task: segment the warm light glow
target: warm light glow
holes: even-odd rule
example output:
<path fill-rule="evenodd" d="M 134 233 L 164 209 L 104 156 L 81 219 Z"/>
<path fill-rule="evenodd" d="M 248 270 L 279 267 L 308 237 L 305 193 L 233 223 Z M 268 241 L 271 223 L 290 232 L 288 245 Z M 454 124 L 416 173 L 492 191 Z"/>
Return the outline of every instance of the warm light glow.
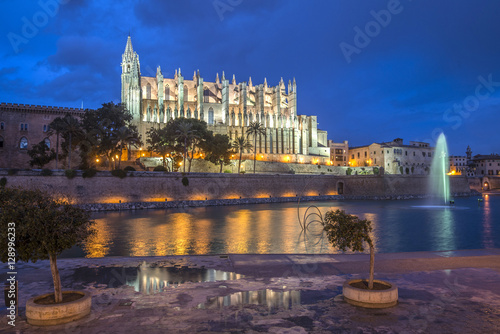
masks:
<path fill-rule="evenodd" d="M 449 171 L 448 175 L 455 175 L 456 173 L 456 171 L 454 170 L 450 172 Z"/>
<path fill-rule="evenodd" d="M 117 160 L 119 157 L 118 155 L 115 156 Z"/>
<path fill-rule="evenodd" d="M 182 166 L 182 162 L 179 162 L 179 166 Z"/>
<path fill-rule="evenodd" d="M 96 162 L 99 162 L 99 159 L 96 159 Z"/>
<path fill-rule="evenodd" d="M 142 148 L 139 149 L 142 151 Z"/>

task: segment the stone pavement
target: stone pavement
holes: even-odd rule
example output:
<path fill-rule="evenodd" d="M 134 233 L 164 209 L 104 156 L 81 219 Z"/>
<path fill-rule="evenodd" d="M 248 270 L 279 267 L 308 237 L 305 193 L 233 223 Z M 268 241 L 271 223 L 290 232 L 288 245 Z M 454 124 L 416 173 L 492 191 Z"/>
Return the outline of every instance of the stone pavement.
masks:
<path fill-rule="evenodd" d="M 92 314 L 85 318 L 65 325 L 49 327 L 36 327 L 26 324 L 23 307 L 13 328 L 7 324 L 5 307 L 1 310 L 0 333 L 7 333 L 256 333 L 260 332 L 283 333 L 500 333 L 500 249 L 433 252 L 375 254 L 375 277 L 397 284 L 399 289 L 399 305 L 390 309 L 372 310 L 352 306 L 342 301 L 341 286 L 345 279 L 356 277 L 366 277 L 368 270 L 368 255 L 361 254 L 341 255 L 240 255 L 218 256 L 176 256 L 136 258 L 62 259 L 58 261 L 64 287 L 68 289 L 84 289 L 92 293 Z M 159 286 L 149 286 L 144 290 L 146 282 L 132 283 L 132 276 L 139 281 L 137 273 L 129 277 L 131 271 L 137 272 L 136 267 L 147 268 L 153 276 L 169 266 L 186 272 L 194 268 L 214 269 L 241 274 L 226 275 L 230 280 L 206 282 L 171 282 L 159 292 Z M 30 297 L 52 291 L 52 281 L 47 261 L 18 264 L 20 305 L 24 306 Z M 6 280 L 5 273 L 0 278 Z"/>

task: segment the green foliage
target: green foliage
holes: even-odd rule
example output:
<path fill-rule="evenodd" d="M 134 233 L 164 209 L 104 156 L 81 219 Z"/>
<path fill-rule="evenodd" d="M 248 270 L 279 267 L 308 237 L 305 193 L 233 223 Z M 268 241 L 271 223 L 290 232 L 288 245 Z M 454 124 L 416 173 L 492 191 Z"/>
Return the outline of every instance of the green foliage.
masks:
<path fill-rule="evenodd" d="M 321 167 L 319 164 L 319 161 L 317 165 L 318 169 L 322 168 Z"/>
<path fill-rule="evenodd" d="M 36 166 L 41 168 L 56 158 L 56 153 L 53 149 L 49 149 L 46 145 L 44 139 L 34 146 L 29 150 L 27 152 L 31 159 L 29 163 L 31 167 Z"/>
<path fill-rule="evenodd" d="M 8 175 L 11 176 L 17 174 L 18 170 L 18 169 L 13 168 L 8 170 Z"/>
<path fill-rule="evenodd" d="M 7 183 L 7 179 L 6 177 L 2 177 L 0 180 L 0 187 L 5 187 Z"/>
<path fill-rule="evenodd" d="M 126 171 L 135 171 L 137 170 L 133 167 L 131 166 L 127 166 L 123 169 Z"/>
<path fill-rule="evenodd" d="M 253 171 L 255 174 L 256 170 L 256 157 L 257 151 L 256 149 L 257 137 L 264 136 L 264 138 L 266 134 L 265 132 L 265 128 L 261 123 L 257 122 L 251 122 L 248 127 L 246 132 L 247 136 L 247 137 L 251 135 L 253 136 L 254 142 L 253 147 L 254 145 L 254 166 Z"/>
<path fill-rule="evenodd" d="M 95 176 L 97 172 L 97 170 L 92 168 L 88 169 L 85 169 L 82 174 L 82 177 L 85 178 L 91 178 Z"/>
<path fill-rule="evenodd" d="M 379 175 L 379 171 L 380 172 L 378 167 L 374 167 L 373 170 L 373 174 L 375 175 Z"/>
<path fill-rule="evenodd" d="M 182 184 L 187 187 L 188 185 L 189 187 L 189 181 L 187 177 L 185 175 L 182 179 Z"/>
<path fill-rule="evenodd" d="M 292 171 L 291 169 L 289 173 L 292 174 L 296 174 L 295 170 L 292 169 Z"/>
<path fill-rule="evenodd" d="M 50 254 L 57 256 L 63 251 L 83 242 L 93 231 L 91 227 L 94 222 L 90 220 L 90 214 L 84 210 L 71 205 L 66 201 L 52 199 L 51 195 L 38 190 L 27 190 L 12 188 L 0 188 L 0 199 L 0 235 L 3 240 L 8 240 L 7 236 L 9 223 L 15 223 L 16 231 L 16 259 L 27 262 L 48 259 Z M 2 242 L 0 246 L 0 257 L 3 262 L 7 262 L 8 256 L 7 242 Z"/>
<path fill-rule="evenodd" d="M 400 166 L 399 171 L 400 169 L 400 174 L 403 174 L 404 172 L 403 166 Z"/>
<path fill-rule="evenodd" d="M 114 169 L 116 170 L 112 170 L 111 173 L 113 176 L 118 177 L 121 179 L 125 178 L 127 176 L 127 172 L 121 169 Z"/>
<path fill-rule="evenodd" d="M 51 176 L 53 173 L 51 169 L 42 169 L 41 174 L 39 175 L 44 176 Z"/>
<path fill-rule="evenodd" d="M 347 175 L 352 175 L 352 173 L 353 169 L 349 167 L 348 169 L 347 167 L 346 174 Z"/>
<path fill-rule="evenodd" d="M 168 170 L 163 166 L 156 166 L 153 170 L 154 171 L 165 172 Z"/>
<path fill-rule="evenodd" d="M 324 175 L 325 175 L 325 172 L 322 172 L 319 174 Z"/>
<path fill-rule="evenodd" d="M 65 176 L 69 179 L 73 179 L 77 174 L 76 170 L 68 169 L 66 170 L 65 171 Z"/>
<path fill-rule="evenodd" d="M 328 211 L 325 216 L 323 227 L 332 246 L 344 251 L 348 249 L 355 251 L 364 251 L 363 243 L 365 242 L 372 246 L 374 245 L 369 234 L 372 230 L 371 223 L 369 220 L 361 220 L 356 216 L 348 214 L 343 210 L 338 209 L 335 211 Z"/>
<path fill-rule="evenodd" d="M 224 170 L 224 173 L 232 173 L 231 170 Z"/>
<path fill-rule="evenodd" d="M 215 164 L 220 166 L 220 172 L 222 172 L 223 165 L 229 165 L 231 162 L 231 156 L 234 152 L 230 141 L 228 136 L 226 135 L 217 134 L 213 135 L 210 133 L 206 138 L 203 147 L 206 153 L 205 159 Z"/>

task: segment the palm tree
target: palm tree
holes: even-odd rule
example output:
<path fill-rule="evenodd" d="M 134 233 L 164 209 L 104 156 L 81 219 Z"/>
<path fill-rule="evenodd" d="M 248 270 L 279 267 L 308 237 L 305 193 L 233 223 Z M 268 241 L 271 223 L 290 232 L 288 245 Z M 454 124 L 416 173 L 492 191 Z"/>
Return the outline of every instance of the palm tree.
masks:
<path fill-rule="evenodd" d="M 251 135 L 253 135 L 254 139 L 254 172 L 255 174 L 256 164 L 256 152 L 257 154 L 256 145 L 257 135 L 264 135 L 265 137 L 265 129 L 261 123 L 257 122 L 251 122 L 246 130 L 247 138 Z"/>
<path fill-rule="evenodd" d="M 246 140 L 244 136 L 242 136 L 237 138 L 233 141 L 232 146 L 235 149 L 239 152 L 239 156 L 238 173 L 242 172 L 241 171 L 241 166 L 242 154 L 244 150 L 248 150 L 252 149 L 252 145 Z"/>
<path fill-rule="evenodd" d="M 182 122 L 178 124 L 176 132 L 176 140 L 181 141 L 184 143 L 183 165 L 183 171 L 185 174 L 186 163 L 186 159 L 188 143 L 190 144 L 190 143 L 193 139 L 198 138 L 197 134 L 196 133 L 192 128 L 192 124 L 187 122 Z"/>
<path fill-rule="evenodd" d="M 73 137 L 77 138 L 83 134 L 82 128 L 78 119 L 69 114 L 67 114 L 62 120 L 61 124 L 62 128 L 61 133 L 69 137 L 68 158 L 69 162 L 68 164 L 68 168 L 71 169 L 71 157 L 73 142 Z"/>
<path fill-rule="evenodd" d="M 49 128 L 50 130 L 48 134 L 50 136 L 54 134 L 55 131 L 56 135 L 56 154 L 55 161 L 56 159 L 56 164 L 55 168 L 58 169 L 59 153 L 59 139 L 60 135 L 64 128 L 63 125 L 63 120 L 61 117 L 57 117 L 49 124 Z"/>
<path fill-rule="evenodd" d="M 119 144 L 119 153 L 118 168 L 120 170 L 122 153 L 124 145 L 128 145 L 127 160 L 131 159 L 130 152 L 131 146 L 142 145 L 141 139 L 139 135 L 135 126 L 123 126 L 117 130 L 116 135 L 116 139 Z"/>

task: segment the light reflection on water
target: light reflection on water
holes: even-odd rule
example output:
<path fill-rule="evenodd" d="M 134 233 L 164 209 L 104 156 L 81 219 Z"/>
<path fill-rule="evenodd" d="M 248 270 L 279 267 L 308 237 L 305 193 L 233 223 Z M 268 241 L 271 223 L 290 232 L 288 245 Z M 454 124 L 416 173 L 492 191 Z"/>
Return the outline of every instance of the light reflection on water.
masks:
<path fill-rule="evenodd" d="M 302 234 L 297 217 L 297 205 L 292 203 L 270 204 L 162 210 L 152 210 L 99 213 L 95 215 L 98 234 L 84 245 L 83 249 L 75 248 L 62 254 L 63 257 L 142 256 L 241 253 L 261 254 L 278 253 L 338 253 L 327 242 L 314 237 L 322 232 L 319 225 L 311 225 L 307 235 Z M 426 203 L 422 200 L 390 201 L 338 201 L 309 203 L 318 206 L 323 214 L 328 210 L 342 209 L 349 213 L 372 221 L 374 243 L 377 252 L 400 252 L 438 250 L 475 249 L 500 247 L 500 196 L 490 196 L 478 207 L 477 198 L 455 198 L 456 207 L 434 208 L 422 208 Z M 301 215 L 305 210 L 307 203 L 301 203 Z"/>

